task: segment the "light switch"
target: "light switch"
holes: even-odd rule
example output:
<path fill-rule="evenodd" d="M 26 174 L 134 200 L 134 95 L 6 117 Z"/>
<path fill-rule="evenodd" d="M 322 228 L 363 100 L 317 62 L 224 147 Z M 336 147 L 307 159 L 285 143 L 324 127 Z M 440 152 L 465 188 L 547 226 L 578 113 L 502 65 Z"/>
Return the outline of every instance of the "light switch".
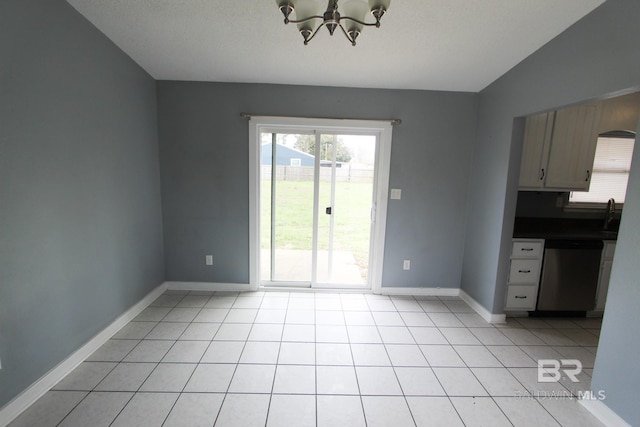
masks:
<path fill-rule="evenodd" d="M 390 198 L 393 200 L 400 200 L 402 191 L 401 189 L 391 189 L 390 194 Z"/>

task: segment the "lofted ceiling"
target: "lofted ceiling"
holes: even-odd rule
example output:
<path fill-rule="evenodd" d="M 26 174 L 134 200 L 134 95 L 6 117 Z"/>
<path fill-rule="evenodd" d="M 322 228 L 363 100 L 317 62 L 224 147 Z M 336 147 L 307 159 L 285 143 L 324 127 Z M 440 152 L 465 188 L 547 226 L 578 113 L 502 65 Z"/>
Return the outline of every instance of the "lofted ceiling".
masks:
<path fill-rule="evenodd" d="M 601 4 L 605 0 L 393 0 L 380 28 L 365 28 L 354 48 L 338 30 L 332 38 L 324 28 L 306 47 L 294 24 L 283 25 L 283 17 L 274 0 L 66 0 L 157 80 L 165 80 L 271 83 L 330 86 L 461 91 L 479 91 Z M 320 1 L 322 11 L 326 8 L 326 1 Z"/>

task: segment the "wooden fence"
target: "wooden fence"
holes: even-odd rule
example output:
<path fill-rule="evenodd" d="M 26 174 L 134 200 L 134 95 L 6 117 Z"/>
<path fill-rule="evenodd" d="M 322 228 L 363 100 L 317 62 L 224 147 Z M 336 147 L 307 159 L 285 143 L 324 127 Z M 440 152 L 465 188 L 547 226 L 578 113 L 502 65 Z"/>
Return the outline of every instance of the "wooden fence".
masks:
<path fill-rule="evenodd" d="M 373 168 L 369 168 L 355 167 L 349 164 L 342 164 L 341 167 L 336 167 L 336 182 L 373 182 L 374 172 Z M 281 181 L 313 181 L 314 177 L 314 167 L 306 166 L 276 166 L 276 180 Z M 320 181 L 331 181 L 331 167 L 326 167 L 322 166 L 320 169 Z M 261 180 L 269 180 L 271 177 L 271 165 L 263 165 L 261 172 Z"/>

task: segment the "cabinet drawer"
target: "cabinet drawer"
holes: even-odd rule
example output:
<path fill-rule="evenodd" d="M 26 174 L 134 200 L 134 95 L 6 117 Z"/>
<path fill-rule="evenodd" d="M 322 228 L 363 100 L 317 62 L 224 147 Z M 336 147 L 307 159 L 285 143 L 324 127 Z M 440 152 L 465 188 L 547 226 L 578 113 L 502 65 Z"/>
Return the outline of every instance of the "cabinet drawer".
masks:
<path fill-rule="evenodd" d="M 537 286 L 515 286 L 508 286 L 507 293 L 507 297 L 505 309 L 530 310 L 535 310 L 537 295 Z"/>
<path fill-rule="evenodd" d="M 511 261 L 509 279 L 509 283 L 526 283 L 537 284 L 539 280 L 539 260 L 535 259 L 512 259 Z"/>
<path fill-rule="evenodd" d="M 542 242 L 524 241 L 513 241 L 511 258 L 540 258 L 542 250 Z"/>

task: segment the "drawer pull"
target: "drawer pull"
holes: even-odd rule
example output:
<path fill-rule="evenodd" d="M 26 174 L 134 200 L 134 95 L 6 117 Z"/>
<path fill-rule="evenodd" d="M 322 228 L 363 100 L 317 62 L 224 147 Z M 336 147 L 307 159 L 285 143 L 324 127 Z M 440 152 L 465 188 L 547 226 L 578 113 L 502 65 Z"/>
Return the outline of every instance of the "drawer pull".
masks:
<path fill-rule="evenodd" d="M 516 294 L 515 298 L 518 299 L 525 299 L 528 297 L 526 296 L 517 296 Z"/>
<path fill-rule="evenodd" d="M 525 247 L 521 248 L 521 251 L 532 251 L 535 249 L 531 248 L 523 248 Z"/>
<path fill-rule="evenodd" d="M 531 270 L 518 270 L 519 273 L 531 273 Z"/>

